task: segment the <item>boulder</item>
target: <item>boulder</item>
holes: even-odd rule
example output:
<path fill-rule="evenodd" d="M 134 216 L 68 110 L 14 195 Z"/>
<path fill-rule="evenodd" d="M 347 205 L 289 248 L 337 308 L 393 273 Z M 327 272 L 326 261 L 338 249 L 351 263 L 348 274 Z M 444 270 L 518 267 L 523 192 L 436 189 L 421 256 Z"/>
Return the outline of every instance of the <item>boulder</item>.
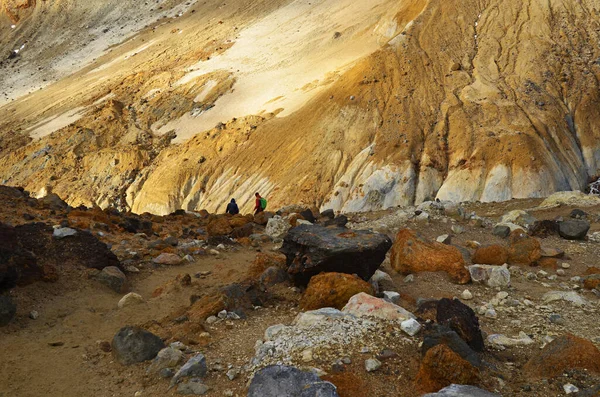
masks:
<path fill-rule="evenodd" d="M 124 365 L 129 365 L 153 359 L 165 346 L 162 340 L 157 336 L 146 330 L 139 327 L 131 326 L 127 326 L 120 329 L 114 337 L 111 344 L 113 354 L 118 361 Z"/>
<path fill-rule="evenodd" d="M 449 386 L 442 389 L 435 393 L 431 393 L 423 395 L 422 397 L 501 397 L 501 394 L 492 393 L 474 386 L 468 385 L 460 385 L 454 384 Z"/>
<path fill-rule="evenodd" d="M 432 272 L 443 271 L 447 272 L 455 281 L 461 284 L 467 283 L 470 279 L 469 273 L 465 266 L 465 262 L 461 253 L 457 248 L 436 242 L 428 242 L 420 238 L 412 231 L 408 229 L 404 229 L 397 234 L 395 243 L 393 245 L 390 256 L 390 260 L 392 268 L 402 274 L 409 274 L 417 272 L 428 271 Z"/>
<path fill-rule="evenodd" d="M 283 269 L 279 267 L 273 266 L 266 269 L 263 273 L 259 278 L 258 282 L 261 289 L 266 290 L 271 287 L 278 284 L 289 282 L 290 280 L 289 274 Z"/>
<path fill-rule="evenodd" d="M 336 388 L 333 384 L 321 380 L 315 373 L 311 372 L 302 371 L 294 367 L 278 365 L 273 365 L 262 369 L 255 374 L 249 386 L 247 397 L 283 397 L 281 396 L 308 397 L 314 396 L 323 397 L 339 397 Z"/>
<path fill-rule="evenodd" d="M 192 378 L 187 382 L 179 384 L 177 388 L 177 393 L 183 395 L 203 395 L 207 393 L 211 388 L 206 385 L 199 379 Z"/>
<path fill-rule="evenodd" d="M 255 215 L 254 216 L 253 220 L 256 224 L 264 226 L 267 225 L 269 219 L 273 217 L 274 215 L 273 213 L 265 211 L 262 211 Z"/>
<path fill-rule="evenodd" d="M 594 289 L 600 290 L 600 274 L 593 274 L 591 275 L 585 276 L 583 279 L 583 284 L 585 289 L 591 290 Z"/>
<path fill-rule="evenodd" d="M 584 211 L 580 209 L 574 209 L 570 212 L 569 216 L 570 218 L 577 219 L 583 219 L 587 217 L 587 213 Z"/>
<path fill-rule="evenodd" d="M 147 373 L 153 374 L 157 373 L 166 368 L 173 368 L 177 366 L 183 357 L 183 353 L 181 350 L 170 347 L 166 347 L 159 351 L 157 355 L 153 360 L 147 370 Z"/>
<path fill-rule="evenodd" d="M 248 216 L 240 214 L 237 214 L 229 218 L 229 225 L 233 228 L 243 227 L 244 226 L 252 222 L 253 222 L 253 216 Z"/>
<path fill-rule="evenodd" d="M 313 310 L 325 307 L 331 307 L 339 309 L 343 308 L 351 297 L 362 292 L 373 295 L 373 289 L 371 284 L 354 275 L 342 273 L 330 273 L 322 273 L 311 278 L 311 279 L 300 303 L 301 310 Z"/>
<path fill-rule="evenodd" d="M 185 378 L 201 378 L 205 377 L 208 371 L 205 355 L 198 353 L 187 361 L 175 374 L 171 381 L 171 385 L 175 384 L 179 381 Z"/>
<path fill-rule="evenodd" d="M 580 191 L 565 191 L 559 192 L 553 194 L 548 197 L 540 204 L 539 208 L 549 208 L 559 206 L 561 205 L 570 206 L 586 207 L 591 206 L 600 205 L 600 197 L 593 195 L 589 195 L 584 193 Z"/>
<path fill-rule="evenodd" d="M 351 230 L 339 228 L 328 228 L 316 225 L 312 226 L 302 225 L 290 230 L 284 239 L 283 245 L 280 250 L 286 257 L 287 270 L 297 285 L 307 285 L 311 277 L 322 272 L 334 272 L 356 274 L 364 280 L 369 280 L 383 261 L 392 243 L 388 236 L 382 234 L 359 230 Z"/>
<path fill-rule="evenodd" d="M 421 352 L 423 356 L 432 348 L 441 344 L 447 346 L 461 357 L 472 365 L 479 368 L 483 364 L 477 353 L 454 331 L 445 325 L 435 324 L 425 331 L 423 342 L 421 348 Z"/>
<path fill-rule="evenodd" d="M 590 228 L 590 224 L 588 221 L 582 220 L 573 219 L 564 221 L 558 223 L 559 229 L 559 235 L 563 238 L 569 240 L 584 240 Z"/>
<path fill-rule="evenodd" d="M 479 370 L 470 363 L 462 358 L 446 345 L 440 344 L 428 350 L 423 359 L 418 373 L 414 383 L 421 392 L 434 392 L 452 384 L 477 384 L 479 381 Z"/>
<path fill-rule="evenodd" d="M 399 306 L 381 299 L 371 296 L 363 292 L 356 295 L 349 299 L 348 303 L 343 307 L 342 312 L 353 315 L 357 317 L 371 317 L 389 321 L 396 321 L 401 322 L 415 317 L 414 315 L 405 309 Z"/>
<path fill-rule="evenodd" d="M 274 239 L 282 239 L 286 235 L 288 231 L 291 227 L 291 224 L 280 216 L 276 214 L 274 217 L 269 219 L 267 225 L 265 229 L 265 233 Z"/>
<path fill-rule="evenodd" d="M 542 296 L 543 303 L 548 303 L 556 301 L 566 301 L 574 304 L 578 306 L 583 306 L 587 304 L 587 300 L 580 295 L 574 291 L 549 291 Z"/>
<path fill-rule="evenodd" d="M 325 221 L 324 224 L 326 226 L 330 226 L 345 227 L 348 222 L 348 218 L 344 215 L 339 215 L 332 219 Z"/>
<path fill-rule="evenodd" d="M 123 293 L 127 292 L 129 288 L 129 284 L 126 276 L 118 267 L 110 266 L 105 268 L 99 273 L 95 276 L 96 280 L 103 284 L 107 286 L 114 291 L 118 293 Z"/>
<path fill-rule="evenodd" d="M 510 227 L 506 225 L 499 224 L 494 227 L 493 232 L 494 235 L 501 238 L 505 238 L 508 237 L 511 231 Z"/>
<path fill-rule="evenodd" d="M 510 244 L 508 251 L 509 256 L 507 261 L 511 264 L 533 266 L 541 257 L 541 246 L 538 240 L 529 236 L 521 230 L 514 230 L 509 237 Z"/>
<path fill-rule="evenodd" d="M 0 295 L 0 326 L 4 326 L 8 325 L 16 313 L 16 305 L 10 296 Z"/>
<path fill-rule="evenodd" d="M 505 287 L 510 285 L 510 272 L 506 265 L 501 266 L 487 265 L 471 265 L 468 268 L 472 281 L 478 283 L 483 283 L 491 287 Z"/>
<path fill-rule="evenodd" d="M 226 236 L 232 233 L 233 229 L 230 225 L 228 218 L 225 216 L 218 216 L 210 220 L 207 226 L 207 232 L 209 236 Z"/>
<path fill-rule="evenodd" d="M 57 194 L 51 193 L 38 200 L 42 207 L 52 210 L 64 210 L 68 208 L 68 204 L 61 199 Z"/>
<path fill-rule="evenodd" d="M 509 212 L 502 216 L 500 220 L 500 224 L 506 224 L 510 223 L 515 224 L 522 227 L 527 228 L 535 223 L 536 218 L 524 211 L 520 210 L 514 210 Z"/>
<path fill-rule="evenodd" d="M 540 221 L 536 221 L 528 230 L 530 235 L 545 238 L 550 236 L 559 235 L 559 223 L 554 220 L 542 220 Z"/>
<path fill-rule="evenodd" d="M 161 253 L 160 255 L 153 259 L 152 260 L 153 263 L 163 265 L 168 265 L 172 266 L 182 264 L 183 260 L 179 255 L 171 253 Z"/>
<path fill-rule="evenodd" d="M 118 304 L 118 308 L 123 308 L 129 306 L 136 305 L 144 302 L 144 300 L 142 296 L 138 294 L 132 292 L 125 295 L 119 300 Z"/>
<path fill-rule="evenodd" d="M 437 323 L 444 325 L 454 331 L 475 351 L 482 352 L 485 348 L 482 334 L 480 328 L 478 318 L 470 307 L 464 304 L 459 299 L 450 299 L 444 298 L 438 301 L 436 319 Z"/>
<path fill-rule="evenodd" d="M 299 213 L 303 220 L 307 221 L 313 224 L 316 222 L 316 219 L 313 213 L 310 209 L 305 209 Z"/>
<path fill-rule="evenodd" d="M 252 223 L 249 223 L 242 226 L 234 228 L 231 234 L 231 237 L 238 239 L 248 237 L 254 233 L 254 227 Z"/>
<path fill-rule="evenodd" d="M 536 379 L 541 378 L 552 378 L 560 376 L 564 373 L 574 369 L 587 370 L 590 374 L 600 375 L 600 352 L 596 346 L 591 342 L 585 339 L 580 338 L 570 334 L 566 334 L 555 339 L 540 351 L 534 353 L 533 357 L 527 362 L 523 368 L 525 374 L 530 378 Z"/>
<path fill-rule="evenodd" d="M 508 262 L 508 250 L 504 247 L 500 245 L 491 245 L 489 246 L 483 246 L 478 248 L 472 257 L 473 264 L 477 264 L 496 265 L 500 266 Z"/>

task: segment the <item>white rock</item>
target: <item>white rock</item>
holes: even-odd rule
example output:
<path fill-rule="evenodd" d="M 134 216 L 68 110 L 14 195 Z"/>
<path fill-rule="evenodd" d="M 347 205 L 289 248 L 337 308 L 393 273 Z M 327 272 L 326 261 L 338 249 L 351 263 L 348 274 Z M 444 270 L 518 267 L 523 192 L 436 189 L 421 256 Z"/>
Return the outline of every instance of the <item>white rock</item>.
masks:
<path fill-rule="evenodd" d="M 286 329 L 286 326 L 282 324 L 278 324 L 269 327 L 265 330 L 264 339 L 265 341 L 274 340 L 280 332 Z"/>
<path fill-rule="evenodd" d="M 401 323 L 401 329 L 406 333 L 411 336 L 415 336 L 421 329 L 421 325 L 417 320 L 413 319 L 409 319 L 404 321 Z"/>
<path fill-rule="evenodd" d="M 502 266 L 484 265 L 475 264 L 468 267 L 473 282 L 485 283 L 488 286 L 493 288 L 510 286 L 510 273 L 506 264 Z"/>
<path fill-rule="evenodd" d="M 373 281 L 379 283 L 382 281 L 386 281 L 392 283 L 393 283 L 393 281 L 390 275 L 380 270 L 376 270 L 372 277 L 371 276 L 371 281 Z"/>
<path fill-rule="evenodd" d="M 216 316 L 212 315 L 210 316 L 206 319 L 206 323 L 208 324 L 212 324 L 218 321 L 218 318 Z"/>
<path fill-rule="evenodd" d="M 563 269 L 568 269 L 570 268 L 570 264 L 568 263 L 562 263 L 561 266 Z"/>
<path fill-rule="evenodd" d="M 153 360 L 151 364 L 146 371 L 149 373 L 156 373 L 165 368 L 172 368 L 178 365 L 182 358 L 183 358 L 183 354 L 181 350 L 170 347 L 161 349 Z"/>
<path fill-rule="evenodd" d="M 486 318 L 490 318 L 492 319 L 497 318 L 497 314 L 495 310 L 492 308 L 488 308 L 485 312 L 485 316 Z"/>
<path fill-rule="evenodd" d="M 379 360 L 375 359 L 371 358 L 373 359 L 367 359 L 365 362 L 365 367 L 367 371 L 368 372 L 372 372 L 378 370 L 382 365 L 382 364 Z"/>
<path fill-rule="evenodd" d="M 306 220 L 302 219 L 297 219 L 296 223 L 298 224 L 296 225 L 312 225 L 314 224 Z"/>
<path fill-rule="evenodd" d="M 75 235 L 77 234 L 77 230 L 71 228 L 65 227 L 59 227 L 54 229 L 53 233 L 53 237 L 57 239 L 61 239 L 66 237 Z"/>
<path fill-rule="evenodd" d="M 562 386 L 566 394 L 578 393 L 579 391 L 579 389 L 574 385 L 569 383 Z"/>
<path fill-rule="evenodd" d="M 465 229 L 465 228 L 460 225 L 456 224 L 453 224 L 451 227 L 452 232 L 458 235 L 464 233 Z"/>
<path fill-rule="evenodd" d="M 495 345 L 504 347 L 508 346 L 529 345 L 534 343 L 533 339 L 531 339 L 528 335 L 521 331 L 518 338 L 511 338 L 501 334 L 497 334 L 489 335 L 487 339 L 489 343 Z"/>
<path fill-rule="evenodd" d="M 550 291 L 543 295 L 542 299 L 545 303 L 549 303 L 555 301 L 562 300 L 570 302 L 578 306 L 583 306 L 588 303 L 586 299 L 581 296 L 576 292 L 572 291 Z"/>
<path fill-rule="evenodd" d="M 118 304 L 118 308 L 122 309 L 122 308 L 142 303 L 144 302 L 144 300 L 142 296 L 136 293 L 130 292 L 122 297 L 119 301 Z"/>
<path fill-rule="evenodd" d="M 217 315 L 219 319 L 226 319 L 227 317 L 227 311 L 225 310 L 221 310 L 223 311 L 220 311 Z"/>
<path fill-rule="evenodd" d="M 399 302 L 400 298 L 400 294 L 394 291 L 384 291 L 383 294 L 383 299 L 389 302 L 396 304 Z"/>
<path fill-rule="evenodd" d="M 410 274 L 406 276 L 403 280 L 404 283 L 410 283 L 414 282 L 414 275 L 412 274 Z"/>
<path fill-rule="evenodd" d="M 461 298 L 464 300 L 469 300 L 473 299 L 473 296 L 471 292 L 467 289 L 461 293 Z"/>
<path fill-rule="evenodd" d="M 218 244 L 216 248 L 217 248 L 217 249 L 222 251 L 226 249 L 225 245 L 223 244 Z"/>
<path fill-rule="evenodd" d="M 509 293 L 505 291 L 501 291 L 496 294 L 496 298 L 500 300 L 505 299 L 509 296 Z"/>
<path fill-rule="evenodd" d="M 302 361 L 306 363 L 313 361 L 313 352 L 311 349 L 307 349 L 302 352 Z"/>
<path fill-rule="evenodd" d="M 451 243 L 451 239 L 450 235 L 446 234 L 445 234 L 437 237 L 436 241 L 443 244 L 449 244 Z"/>
<path fill-rule="evenodd" d="M 291 227 L 291 224 L 280 216 L 276 214 L 274 217 L 269 219 L 265 231 L 265 233 L 274 239 L 282 239 L 287 233 Z"/>

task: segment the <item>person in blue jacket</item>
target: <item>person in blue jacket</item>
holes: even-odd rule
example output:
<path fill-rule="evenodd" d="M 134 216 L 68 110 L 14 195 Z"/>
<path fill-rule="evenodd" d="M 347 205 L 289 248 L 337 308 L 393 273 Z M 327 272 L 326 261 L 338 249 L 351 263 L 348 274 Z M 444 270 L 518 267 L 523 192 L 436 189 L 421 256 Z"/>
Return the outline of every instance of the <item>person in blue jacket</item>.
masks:
<path fill-rule="evenodd" d="M 230 203 L 227 205 L 226 212 L 228 214 L 234 215 L 239 214 L 239 210 L 238 206 L 235 201 L 236 200 L 232 198 Z"/>

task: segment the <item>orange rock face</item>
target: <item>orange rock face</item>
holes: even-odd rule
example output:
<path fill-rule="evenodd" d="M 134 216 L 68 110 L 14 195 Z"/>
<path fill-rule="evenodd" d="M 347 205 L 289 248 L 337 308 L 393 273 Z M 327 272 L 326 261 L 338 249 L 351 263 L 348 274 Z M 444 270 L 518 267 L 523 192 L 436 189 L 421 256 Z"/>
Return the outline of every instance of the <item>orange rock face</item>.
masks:
<path fill-rule="evenodd" d="M 537 262 L 539 266 L 545 269 L 557 270 L 558 266 L 558 262 L 555 258 L 543 257 L 537 261 Z"/>
<path fill-rule="evenodd" d="M 473 255 L 472 260 L 474 264 L 479 264 L 496 265 L 500 266 L 508 262 L 508 250 L 504 247 L 500 245 L 491 245 L 478 248 Z"/>
<path fill-rule="evenodd" d="M 470 281 L 470 276 L 468 271 L 465 267 L 465 262 L 459 250 L 454 247 L 435 242 L 428 242 L 420 238 L 411 229 L 404 229 L 397 234 L 395 244 L 392 246 L 390 259 L 392 268 L 398 272 L 404 274 L 427 271 L 431 272 L 444 271 L 448 273 L 456 282 L 463 284 Z"/>
<path fill-rule="evenodd" d="M 583 369 L 595 374 L 600 374 L 600 352 L 593 343 L 585 339 L 580 338 L 570 334 L 567 334 L 556 339 L 536 354 L 525 364 L 524 369 L 526 375 L 531 378 L 552 378 L 558 376 L 571 369 Z"/>
<path fill-rule="evenodd" d="M 322 273 L 311 278 L 300 304 L 302 310 L 313 310 L 325 307 L 331 307 L 341 309 L 348 301 L 353 296 L 361 292 L 373 295 L 373 291 L 372 287 L 369 283 L 354 275 L 333 272 L 331 273 Z"/>
<path fill-rule="evenodd" d="M 415 380 L 416 387 L 423 393 L 436 392 L 443 388 L 452 384 L 477 384 L 479 379 L 479 370 L 462 358 L 443 343 L 428 350 L 422 361 L 419 371 Z"/>
<path fill-rule="evenodd" d="M 521 230 L 514 230 L 509 237 L 510 245 L 508 251 L 509 256 L 508 259 L 509 263 L 519 265 L 526 265 L 530 266 L 535 264 L 541 258 L 542 254 L 541 246 L 538 240 L 529 236 Z"/>
<path fill-rule="evenodd" d="M 255 260 L 249 269 L 249 278 L 256 278 L 260 276 L 265 270 L 271 267 L 278 267 L 284 269 L 286 264 L 286 259 L 285 255 L 277 253 L 257 253 Z"/>
<path fill-rule="evenodd" d="M 240 214 L 236 214 L 238 215 L 235 215 L 229 219 L 229 224 L 232 228 L 241 227 L 253 221 L 253 216 L 245 216 Z"/>

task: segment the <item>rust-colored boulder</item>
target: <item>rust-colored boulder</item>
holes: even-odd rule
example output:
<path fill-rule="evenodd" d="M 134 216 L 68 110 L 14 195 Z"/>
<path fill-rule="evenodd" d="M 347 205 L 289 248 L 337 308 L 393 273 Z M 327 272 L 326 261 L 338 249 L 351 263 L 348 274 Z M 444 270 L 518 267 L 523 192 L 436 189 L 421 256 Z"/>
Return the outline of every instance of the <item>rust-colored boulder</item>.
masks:
<path fill-rule="evenodd" d="M 354 275 L 333 272 L 329 273 L 322 273 L 311 278 L 300 304 L 302 310 L 314 310 L 325 307 L 331 307 L 339 309 L 343 308 L 351 297 L 362 292 L 372 295 L 373 291 L 371 284 Z"/>
<path fill-rule="evenodd" d="M 210 236 L 225 236 L 230 234 L 234 230 L 230 225 L 229 220 L 224 216 L 222 217 L 215 217 L 208 223 L 207 227 L 207 231 Z"/>
<path fill-rule="evenodd" d="M 264 211 L 254 215 L 253 219 L 254 223 L 258 224 L 259 225 L 265 225 L 269 222 L 267 221 L 274 216 L 273 213 Z"/>
<path fill-rule="evenodd" d="M 584 369 L 593 374 L 600 374 L 600 352 L 593 343 L 588 340 L 577 337 L 571 334 L 567 334 L 556 339 L 534 355 L 523 367 L 525 374 L 530 378 L 551 378 L 562 375 L 566 371 L 574 369 Z"/>
<path fill-rule="evenodd" d="M 277 267 L 282 269 L 286 269 L 286 259 L 285 255 L 278 253 L 257 253 L 256 257 L 254 261 L 250 267 L 248 273 L 251 279 L 257 278 L 265 272 L 268 268 L 273 267 Z"/>
<path fill-rule="evenodd" d="M 415 380 L 416 387 L 423 393 L 436 392 L 443 388 L 452 384 L 456 384 L 473 385 L 478 383 L 479 379 L 479 370 L 444 344 L 440 344 L 428 350 L 422 361 L 419 371 Z"/>
<path fill-rule="evenodd" d="M 557 259 L 549 257 L 541 257 L 537 262 L 538 266 L 542 268 L 552 270 L 556 270 L 558 267 L 558 263 Z"/>
<path fill-rule="evenodd" d="M 504 247 L 500 245 L 492 245 L 480 247 L 476 250 L 472 258 L 472 263 L 477 264 L 496 265 L 500 266 L 508 262 L 508 250 Z"/>
<path fill-rule="evenodd" d="M 541 246 L 538 240 L 529 236 L 521 230 L 517 229 L 510 234 L 509 239 L 510 243 L 508 251 L 509 256 L 508 261 L 510 264 L 531 266 L 536 264 L 536 263 L 542 256 L 542 251 Z"/>
<path fill-rule="evenodd" d="M 190 321 L 195 322 L 204 321 L 208 316 L 215 315 L 226 308 L 226 297 L 221 293 L 214 293 L 216 294 L 207 295 L 194 302 L 187 312 L 187 315 Z"/>
<path fill-rule="evenodd" d="M 233 228 L 241 227 L 251 222 L 253 222 L 253 216 L 247 216 L 239 214 L 236 214 L 229 219 L 229 225 Z"/>
<path fill-rule="evenodd" d="M 584 288 L 591 290 L 592 289 L 600 289 L 600 275 L 592 275 L 585 278 L 584 283 Z"/>
<path fill-rule="evenodd" d="M 436 242 L 428 242 L 418 237 L 415 232 L 409 229 L 405 229 L 398 232 L 395 243 L 392 246 L 390 258 L 392 268 L 398 272 L 404 274 L 427 271 L 431 272 L 444 271 L 448 273 L 456 282 L 463 284 L 470 281 L 470 275 L 468 271 L 465 267 L 465 262 L 461 253 L 457 248 Z"/>

